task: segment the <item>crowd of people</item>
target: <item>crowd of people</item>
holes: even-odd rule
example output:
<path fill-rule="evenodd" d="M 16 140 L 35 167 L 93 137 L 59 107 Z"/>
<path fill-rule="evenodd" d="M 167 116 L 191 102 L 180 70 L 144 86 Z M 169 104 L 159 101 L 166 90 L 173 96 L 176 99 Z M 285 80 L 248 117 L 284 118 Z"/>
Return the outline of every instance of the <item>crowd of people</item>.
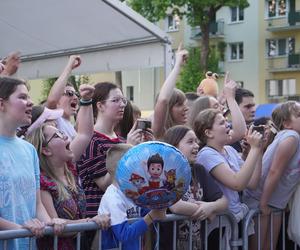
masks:
<path fill-rule="evenodd" d="M 34 105 L 30 98 L 26 81 L 12 77 L 20 65 L 20 53 L 12 53 L 0 63 L 0 206 L 0 230 L 5 230 L 26 228 L 38 237 L 33 247 L 37 249 L 53 249 L 53 237 L 43 235 L 45 225 L 53 226 L 55 234 L 59 235 L 58 249 L 76 249 L 75 235 L 63 232 L 66 224 L 95 221 L 103 231 L 101 239 L 102 249 L 114 249 L 121 241 L 123 249 L 142 249 L 143 241 L 137 240 L 147 232 L 153 222 L 163 220 L 168 212 L 189 216 L 194 222 L 180 221 L 177 232 L 177 249 L 189 249 L 188 227 L 192 227 L 192 249 L 203 248 L 201 221 L 207 220 L 213 225 L 216 215 L 227 210 L 241 223 L 251 209 L 260 209 L 262 215 L 260 237 L 253 226 L 248 231 L 251 249 L 256 249 L 258 237 L 264 250 L 270 247 L 269 230 L 273 230 L 273 244 L 277 244 L 282 218 L 275 215 L 272 229 L 269 224 L 271 209 L 285 209 L 300 180 L 299 164 L 300 160 L 300 104 L 295 101 L 288 101 L 277 105 L 271 116 L 255 120 L 255 105 L 253 92 L 239 87 L 226 73 L 223 90 L 211 89 L 207 91 L 200 86 L 194 93 L 184 93 L 175 87 L 177 78 L 182 67 L 188 59 L 188 52 L 179 45 L 174 67 L 162 86 L 156 101 L 153 115 L 146 119 L 151 122 L 151 128 L 141 128 L 137 125 L 142 113 L 137 106 L 126 99 L 118 86 L 110 82 L 80 85 L 79 94 L 68 80 L 73 70 L 81 65 L 81 56 L 71 55 L 64 69 L 52 87 L 46 101 L 39 105 Z M 115 178 L 115 173 L 118 161 L 130 148 L 143 142 L 158 140 L 172 145 L 181 151 L 190 164 L 192 180 L 187 191 L 180 200 L 167 209 L 141 209 L 122 193 Z M 168 223 L 162 223 L 161 228 L 161 249 L 172 249 L 172 229 Z M 98 243 L 96 231 L 88 231 L 84 236 L 82 249 L 96 248 Z M 8 249 L 28 249 L 30 243 L 27 238 L 8 240 Z M 210 226 L 209 250 L 219 248 L 217 226 Z M 135 223 L 129 224 L 127 219 L 139 217 Z"/>

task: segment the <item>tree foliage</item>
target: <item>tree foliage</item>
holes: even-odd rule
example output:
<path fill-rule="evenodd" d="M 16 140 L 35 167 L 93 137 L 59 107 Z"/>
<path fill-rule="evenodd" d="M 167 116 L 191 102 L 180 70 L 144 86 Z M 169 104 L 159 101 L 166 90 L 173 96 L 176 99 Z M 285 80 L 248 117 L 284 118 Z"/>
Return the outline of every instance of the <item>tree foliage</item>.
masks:
<path fill-rule="evenodd" d="M 80 84 L 88 84 L 89 82 L 89 77 L 86 75 L 76 76 L 72 75 L 68 80 L 68 82 L 72 84 L 76 92 L 78 92 Z M 52 77 L 54 78 L 48 78 L 43 80 L 42 85 L 43 85 L 42 92 L 42 100 L 40 101 L 46 100 L 49 94 L 50 90 L 57 79 L 57 77 Z"/>
<path fill-rule="evenodd" d="M 209 28 L 212 23 L 216 21 L 216 13 L 220 8 L 224 6 L 245 8 L 249 6 L 248 0 L 127 0 L 128 4 L 135 10 L 152 22 L 158 21 L 164 18 L 170 13 L 166 11 L 171 10 L 172 14 L 176 14 L 181 17 L 186 15 L 188 22 L 192 27 L 196 26 L 200 26 L 202 35 L 201 46 L 202 48 L 200 58 L 200 64 L 205 72 L 209 66 L 207 64 L 209 52 Z"/>
<path fill-rule="evenodd" d="M 189 57 L 187 61 L 180 74 L 180 76 L 177 82 L 177 88 L 181 89 L 184 92 L 195 92 L 200 82 L 204 77 L 205 79 L 205 73 L 203 69 L 201 67 L 199 59 L 201 52 L 200 48 L 190 48 L 188 49 L 189 53 Z M 216 48 L 211 48 L 208 60 L 208 67 L 210 71 L 214 72 L 218 72 L 218 65 L 219 57 Z"/>

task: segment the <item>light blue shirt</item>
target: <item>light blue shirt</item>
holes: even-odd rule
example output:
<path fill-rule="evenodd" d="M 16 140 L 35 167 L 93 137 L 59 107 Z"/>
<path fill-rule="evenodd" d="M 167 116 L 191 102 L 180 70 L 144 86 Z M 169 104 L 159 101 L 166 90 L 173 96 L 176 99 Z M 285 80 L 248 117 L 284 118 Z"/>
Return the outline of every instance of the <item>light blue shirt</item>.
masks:
<path fill-rule="evenodd" d="M 206 170 L 210 172 L 216 167 L 221 164 L 225 164 L 229 166 L 233 172 L 238 172 L 241 166 L 244 162 L 234 148 L 230 146 L 225 146 L 225 154 L 221 153 L 210 147 L 206 146 L 200 150 L 197 156 L 197 163 L 203 165 Z M 216 179 L 216 182 L 230 203 L 228 207 L 230 211 L 235 215 L 241 212 L 242 208 L 242 205 L 240 201 L 238 192 L 231 189 L 224 185 Z"/>
<path fill-rule="evenodd" d="M 22 225 L 29 220 L 36 217 L 36 193 L 40 186 L 40 179 L 39 163 L 37 153 L 33 145 L 17 137 L 6 137 L 0 136 L 0 217 L 9 221 Z M 20 238 L 20 239 L 8 241 L 8 249 L 20 250 L 23 249 L 29 249 L 29 240 L 25 238 Z M 3 249 L 3 241 L 0 241 L 0 249 Z"/>

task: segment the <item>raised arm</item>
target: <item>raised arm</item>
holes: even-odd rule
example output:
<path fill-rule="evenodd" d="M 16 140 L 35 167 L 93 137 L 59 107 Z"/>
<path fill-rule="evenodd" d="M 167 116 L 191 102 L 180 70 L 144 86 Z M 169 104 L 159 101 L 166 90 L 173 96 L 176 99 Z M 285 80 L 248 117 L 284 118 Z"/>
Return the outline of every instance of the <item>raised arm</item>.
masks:
<path fill-rule="evenodd" d="M 211 174 L 219 181 L 224 185 L 231 189 L 236 191 L 240 191 L 244 190 L 247 186 L 251 178 L 255 168 L 258 157 L 261 151 L 261 141 L 262 135 L 256 131 L 252 131 L 252 128 L 250 128 L 247 137 L 247 139 L 251 147 L 250 151 L 246 160 L 238 172 L 234 172 L 225 162 L 220 164 L 211 170 Z"/>
<path fill-rule="evenodd" d="M 20 63 L 20 52 L 16 51 L 17 52 L 13 52 L 7 56 L 8 57 L 1 61 L 4 67 L 2 72 L 0 67 L 0 75 L 6 76 L 10 76 L 14 74 L 15 74 L 19 67 Z"/>
<path fill-rule="evenodd" d="M 46 106 L 51 109 L 56 109 L 59 101 L 64 92 L 65 87 L 73 69 L 77 68 L 81 63 L 81 59 L 80 56 L 76 55 L 71 55 L 66 66 L 65 67 L 63 71 L 59 77 L 55 82 L 51 89 L 47 99 Z"/>
<path fill-rule="evenodd" d="M 232 144 L 242 139 L 246 135 L 247 129 L 244 117 L 235 99 L 235 93 L 237 86 L 236 82 L 230 79 L 229 78 L 229 74 L 230 73 L 226 72 L 224 83 L 224 87 L 223 92 L 227 102 L 228 106 L 229 109 L 231 113 L 232 123 L 232 136 L 230 141 L 229 144 Z"/>
<path fill-rule="evenodd" d="M 175 65 L 171 72 L 165 81 L 160 91 L 154 110 L 154 115 L 152 124 L 152 128 L 154 135 L 155 138 L 160 138 L 162 137 L 164 133 L 166 120 L 168 111 L 168 104 L 172 95 L 174 89 L 176 84 L 176 80 L 180 72 L 181 67 L 182 67 L 187 59 L 188 55 L 188 52 L 182 48 L 180 43 L 176 55 L 176 60 Z"/>
<path fill-rule="evenodd" d="M 94 87 L 86 84 L 81 84 L 79 90 L 81 98 L 80 103 L 80 108 L 77 117 L 77 134 L 70 144 L 70 147 L 74 155 L 73 161 L 77 161 L 84 152 L 90 141 L 92 137 L 93 133 L 93 125 L 94 125 L 93 121 L 92 98 L 94 91 Z"/>
<path fill-rule="evenodd" d="M 260 207 L 263 213 L 266 213 L 268 207 L 268 203 L 270 198 L 276 187 L 283 173 L 286 169 L 288 166 L 289 162 L 296 152 L 299 141 L 294 137 L 288 137 L 280 143 L 274 154 L 274 157 L 269 171 L 264 184 L 263 191 L 260 201 Z"/>

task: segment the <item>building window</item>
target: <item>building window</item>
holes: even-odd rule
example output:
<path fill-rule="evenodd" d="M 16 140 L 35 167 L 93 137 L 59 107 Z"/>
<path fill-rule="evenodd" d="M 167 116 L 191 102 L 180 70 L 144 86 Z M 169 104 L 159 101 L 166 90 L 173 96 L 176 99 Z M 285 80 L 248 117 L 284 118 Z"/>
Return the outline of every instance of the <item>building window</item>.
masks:
<path fill-rule="evenodd" d="M 292 96 L 296 95 L 296 80 L 294 79 L 284 79 L 282 80 L 267 80 L 267 93 L 269 97 L 284 96 Z"/>
<path fill-rule="evenodd" d="M 287 5 L 286 0 L 266 0 L 266 17 L 270 18 L 277 17 L 286 16 L 287 10 Z"/>
<path fill-rule="evenodd" d="M 269 57 L 276 56 L 280 56 L 290 54 L 294 54 L 295 50 L 295 39 L 293 38 L 282 38 L 278 39 L 270 39 L 266 40 L 267 56 Z"/>
<path fill-rule="evenodd" d="M 126 98 L 131 101 L 133 102 L 134 100 L 134 87 L 132 86 L 127 86 L 126 89 Z"/>
<path fill-rule="evenodd" d="M 173 31 L 178 31 L 180 22 L 180 20 L 179 16 L 175 15 L 169 15 L 168 17 L 167 15 L 166 22 L 166 31 L 170 32 Z"/>
<path fill-rule="evenodd" d="M 244 54 L 243 43 L 231 43 L 233 44 L 229 44 L 230 52 L 230 59 L 231 61 L 238 60 L 242 60 L 244 58 Z"/>
<path fill-rule="evenodd" d="M 232 7 L 230 8 L 231 10 L 231 22 L 239 22 L 244 20 L 244 9 L 237 7 Z"/>

